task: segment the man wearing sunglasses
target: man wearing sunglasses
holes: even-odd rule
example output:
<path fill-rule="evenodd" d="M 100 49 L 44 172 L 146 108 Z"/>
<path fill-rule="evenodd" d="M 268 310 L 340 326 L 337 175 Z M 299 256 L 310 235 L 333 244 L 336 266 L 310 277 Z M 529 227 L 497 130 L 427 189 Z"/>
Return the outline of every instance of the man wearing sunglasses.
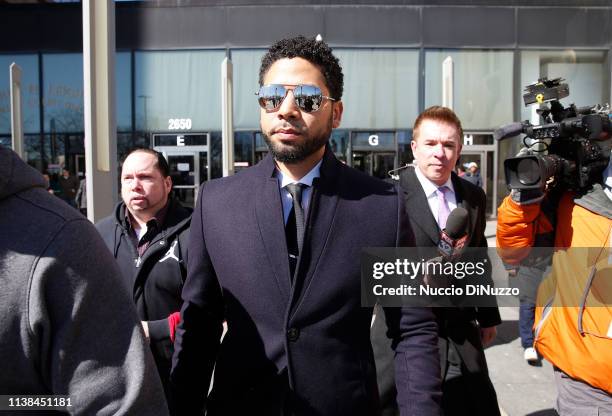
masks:
<path fill-rule="evenodd" d="M 360 257 L 362 248 L 415 244 L 412 231 L 403 214 L 403 202 L 394 187 L 341 164 L 334 156 L 327 143 L 332 129 L 340 125 L 343 109 L 341 98 L 344 78 L 338 60 L 324 42 L 298 37 L 276 42 L 262 59 L 257 99 L 261 107 L 261 128 L 271 153 L 257 165 L 231 177 L 210 181 L 202 187 L 192 221 L 188 275 L 183 292 L 184 302 L 177 331 L 172 374 L 177 415 L 198 415 L 206 408 L 208 415 L 380 415 L 370 332 L 372 309 L 360 307 Z M 435 323 L 431 309 L 387 309 L 386 315 L 396 352 L 395 363 L 399 405 L 404 415 L 438 415 L 440 398 L 439 363 Z M 222 321 L 229 327 L 221 345 Z M 214 381 L 208 397 L 209 384 L 214 366 Z"/>

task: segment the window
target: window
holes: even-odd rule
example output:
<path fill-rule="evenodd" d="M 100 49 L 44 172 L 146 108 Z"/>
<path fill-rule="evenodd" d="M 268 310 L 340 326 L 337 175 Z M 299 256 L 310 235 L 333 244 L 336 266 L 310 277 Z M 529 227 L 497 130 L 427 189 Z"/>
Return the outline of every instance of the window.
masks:
<path fill-rule="evenodd" d="M 131 53 L 127 52 L 117 52 L 115 64 L 116 71 L 115 78 L 116 92 L 115 96 L 116 106 L 116 123 L 118 131 L 131 131 L 132 118 L 131 93 Z"/>
<path fill-rule="evenodd" d="M 339 58 L 344 74 L 344 92 L 342 100 L 344 104 L 344 112 L 340 128 L 351 129 L 397 129 L 410 128 L 418 114 L 418 51 L 398 49 L 334 49 L 334 54 Z"/>
<path fill-rule="evenodd" d="M 564 50 L 562 51 L 521 51 L 521 83 L 520 87 L 522 91 L 526 85 L 536 82 L 539 78 L 546 77 L 550 79 L 559 78 L 564 78 L 569 87 L 570 95 L 560 101 L 565 107 L 574 102 L 578 107 L 590 105 L 608 103 L 610 95 L 606 87 L 609 75 L 606 69 L 606 53 L 602 51 L 584 51 Z M 531 120 L 535 124 L 539 124 L 539 120 L 532 115 L 534 105 L 525 108 L 521 93 L 519 96 L 521 112 L 521 120 Z"/>
<path fill-rule="evenodd" d="M 80 132 L 84 131 L 83 86 L 83 61 L 82 54 L 43 54 L 43 97 L 44 129 L 45 133 Z"/>
<path fill-rule="evenodd" d="M 165 51 L 161 52 L 136 52 L 135 57 L 135 89 L 136 129 L 148 131 L 168 131 L 173 129 L 175 125 L 186 126 L 191 130 L 205 131 L 221 129 L 221 65 L 225 55 L 225 51 Z M 189 123 L 175 124 L 171 120 L 188 120 Z"/>
<path fill-rule="evenodd" d="M 239 129 L 259 130 L 260 126 L 260 108 L 255 94 L 259 88 L 259 70 L 262 58 L 266 50 L 232 50 L 231 58 L 233 65 L 233 108 L 234 112 L 233 116 L 234 128 Z"/>
<path fill-rule="evenodd" d="M 442 104 L 442 62 L 449 56 L 453 59 L 454 67 L 454 109 L 461 121 L 464 130 L 492 130 L 513 121 L 513 109 L 512 105 L 513 89 L 513 51 L 462 51 L 430 50 L 425 53 L 425 107 Z"/>
<path fill-rule="evenodd" d="M 38 65 L 38 57 L 35 55 L 0 55 L 0 90 L 0 134 L 10 134 L 11 130 L 11 112 L 10 89 L 10 75 L 9 66 L 14 62 L 21 68 L 22 72 L 21 88 L 22 98 L 22 113 L 24 133 L 36 133 L 40 132 L 39 80 Z"/>
<path fill-rule="evenodd" d="M 254 147 L 254 131 L 239 131 L 234 133 L 234 153 L 235 171 L 251 166 L 253 163 Z"/>

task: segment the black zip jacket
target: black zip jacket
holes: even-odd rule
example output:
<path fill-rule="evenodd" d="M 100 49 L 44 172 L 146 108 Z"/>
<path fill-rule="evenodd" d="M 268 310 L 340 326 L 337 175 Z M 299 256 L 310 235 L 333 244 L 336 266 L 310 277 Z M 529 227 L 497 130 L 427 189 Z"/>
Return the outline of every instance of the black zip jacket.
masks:
<path fill-rule="evenodd" d="M 173 350 L 168 319 L 171 314 L 180 310 L 182 304 L 181 293 L 186 274 L 188 236 L 192 210 L 182 206 L 176 199 L 170 199 L 169 206 L 159 233 L 154 237 L 141 257 L 129 236 L 129 224 L 126 224 L 126 208 L 124 202 L 118 203 L 114 214 L 101 220 L 95 225 L 107 246 L 114 256 L 123 275 L 122 280 L 133 297 L 139 317 L 148 323 L 151 347 L 164 388 L 167 388 Z"/>

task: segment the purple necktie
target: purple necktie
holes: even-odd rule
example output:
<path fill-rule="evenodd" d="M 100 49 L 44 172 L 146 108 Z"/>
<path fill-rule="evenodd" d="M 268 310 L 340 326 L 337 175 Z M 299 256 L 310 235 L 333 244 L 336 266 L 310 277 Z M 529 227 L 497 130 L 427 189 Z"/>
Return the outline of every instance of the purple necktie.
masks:
<path fill-rule="evenodd" d="M 442 186 L 437 189 L 438 203 L 438 223 L 441 230 L 445 229 L 447 219 L 450 213 L 450 208 L 449 210 L 448 202 L 445 195 L 449 188 L 446 186 Z"/>

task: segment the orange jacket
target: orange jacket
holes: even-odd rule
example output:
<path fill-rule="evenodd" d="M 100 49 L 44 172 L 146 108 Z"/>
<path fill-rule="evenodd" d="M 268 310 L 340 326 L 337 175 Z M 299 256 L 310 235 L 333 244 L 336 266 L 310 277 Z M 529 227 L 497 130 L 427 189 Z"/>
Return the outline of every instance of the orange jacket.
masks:
<path fill-rule="evenodd" d="M 548 211 L 537 204 L 520 206 L 507 196 L 498 210 L 497 244 L 499 254 L 505 262 L 514 265 L 528 261 L 532 247 L 554 235 L 554 252 L 551 271 L 544 279 L 538 290 L 535 325 L 535 347 L 544 357 L 571 377 L 580 380 L 612 394 L 612 261 L 611 240 L 612 220 L 575 204 L 571 193 L 565 193 L 558 204 Z"/>

